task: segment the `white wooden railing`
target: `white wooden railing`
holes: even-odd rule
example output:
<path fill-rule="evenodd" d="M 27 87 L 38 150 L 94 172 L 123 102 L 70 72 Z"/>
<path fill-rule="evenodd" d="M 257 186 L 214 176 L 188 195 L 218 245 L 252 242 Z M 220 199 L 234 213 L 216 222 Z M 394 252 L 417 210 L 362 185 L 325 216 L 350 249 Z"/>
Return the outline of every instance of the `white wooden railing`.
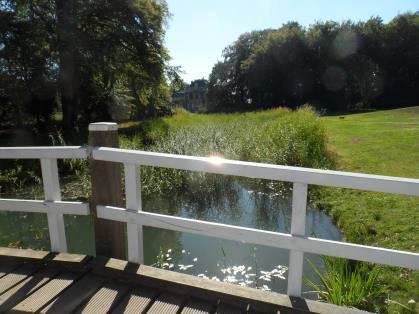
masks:
<path fill-rule="evenodd" d="M 40 159 L 45 200 L 0 199 L 0 211 L 31 212 L 47 214 L 49 232 L 51 247 L 51 251 L 63 252 L 67 252 L 67 243 L 65 233 L 64 214 L 81 215 L 89 215 L 89 208 L 88 204 L 80 202 L 71 202 L 61 201 L 61 196 L 57 163 L 57 159 L 74 159 L 87 158 L 88 154 L 86 148 L 66 146 L 67 147 L 4 147 L 0 148 L 0 159 Z"/>
<path fill-rule="evenodd" d="M 128 260 L 135 262 L 143 263 L 143 251 L 142 226 L 148 226 L 262 245 L 290 249 L 288 284 L 288 295 L 300 296 L 301 292 L 304 252 L 339 257 L 408 268 L 419 269 L 419 254 L 415 253 L 314 238 L 305 236 L 305 227 L 308 184 L 382 192 L 419 196 L 419 180 L 402 178 L 293 167 L 228 160 L 218 158 L 186 156 L 100 147 L 92 150 L 92 157 L 97 160 L 117 162 L 124 163 L 125 171 L 126 195 L 126 209 L 107 206 L 97 206 L 98 217 L 127 223 L 128 233 Z M 152 213 L 142 211 L 141 205 L 140 170 L 140 165 L 162 167 L 229 175 L 293 182 L 291 234 L 287 234 L 196 220 Z"/>
<path fill-rule="evenodd" d="M 125 168 L 126 208 L 121 208 L 103 205 L 97 206 L 97 217 L 127 223 L 128 261 L 142 263 L 144 259 L 142 226 L 148 226 L 274 247 L 290 250 L 288 284 L 288 294 L 295 296 L 301 295 L 304 252 L 416 269 L 419 269 L 419 254 L 415 253 L 314 238 L 305 236 L 305 226 L 308 184 L 419 196 L 419 180 L 413 179 L 362 174 L 236 161 L 218 158 L 185 156 L 102 147 L 91 148 L 90 157 L 97 160 L 123 163 Z M 280 233 L 158 214 L 142 211 L 141 201 L 140 166 L 153 166 L 237 176 L 293 182 L 291 234 Z M 87 204 L 72 202 L 62 202 L 60 199 L 56 158 L 86 158 L 88 154 L 86 150 L 79 147 L 55 147 L 51 148 L 0 148 L 0 158 L 41 158 L 45 195 L 46 201 L 0 200 L 0 210 L 43 212 L 48 214 L 52 250 L 66 251 L 65 234 L 62 214 L 88 214 Z"/>

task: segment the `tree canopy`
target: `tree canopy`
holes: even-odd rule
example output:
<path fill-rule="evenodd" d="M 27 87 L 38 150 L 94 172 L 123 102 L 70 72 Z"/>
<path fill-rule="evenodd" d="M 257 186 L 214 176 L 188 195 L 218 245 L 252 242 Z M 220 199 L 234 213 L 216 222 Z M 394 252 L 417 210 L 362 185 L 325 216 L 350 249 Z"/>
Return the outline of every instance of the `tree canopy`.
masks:
<path fill-rule="evenodd" d="M 170 102 L 170 88 L 166 80 L 167 61 L 169 56 L 163 44 L 164 29 L 169 13 L 165 0 L 133 0 L 123 1 L 101 0 L 0 0 L 0 117 L 3 124 L 7 122 L 17 125 L 30 121 L 39 124 L 49 123 L 52 115 L 57 109 L 62 110 L 62 125 L 65 130 L 72 130 L 78 126 L 95 120 L 109 119 L 123 107 L 123 112 L 129 112 L 140 117 L 152 116 L 167 113 Z"/>
<path fill-rule="evenodd" d="M 223 51 L 223 60 L 215 64 L 210 75 L 208 96 L 211 111 L 232 111 L 249 110 L 279 106 L 286 106 L 294 108 L 308 102 L 320 108 L 333 111 L 381 107 L 393 107 L 419 104 L 419 12 L 399 15 L 386 24 L 378 17 L 372 17 L 366 22 L 345 21 L 341 23 L 330 21 L 316 23 L 306 28 L 295 22 L 286 23 L 281 28 L 245 33 Z"/>

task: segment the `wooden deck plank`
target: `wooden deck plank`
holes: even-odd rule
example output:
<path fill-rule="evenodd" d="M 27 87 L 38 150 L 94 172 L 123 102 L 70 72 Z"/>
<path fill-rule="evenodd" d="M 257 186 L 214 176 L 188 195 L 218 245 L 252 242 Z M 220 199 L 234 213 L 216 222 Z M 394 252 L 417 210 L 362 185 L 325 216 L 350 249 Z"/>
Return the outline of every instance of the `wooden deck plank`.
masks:
<path fill-rule="evenodd" d="M 19 312 L 33 312 L 38 311 L 46 305 L 74 282 L 80 276 L 76 273 L 65 272 L 60 274 L 32 294 L 14 307 L 13 307 L 12 311 Z"/>
<path fill-rule="evenodd" d="M 32 293 L 41 287 L 54 277 L 57 273 L 59 272 L 55 270 L 43 269 L 29 276 L 18 284 L 8 290 L 0 296 L 0 312 L 4 312 L 15 306 L 27 297 Z"/>
<path fill-rule="evenodd" d="M 15 260 L 19 262 L 20 263 L 26 259 L 31 260 L 40 260 L 45 259 L 50 256 L 55 254 L 54 253 L 43 251 L 34 250 L 26 249 L 18 249 L 14 248 L 0 247 L 0 259 L 8 260 L 10 261 Z"/>
<path fill-rule="evenodd" d="M 80 304 L 84 302 L 100 288 L 105 282 L 105 278 L 91 274 L 87 274 L 77 281 L 54 300 L 39 312 L 42 313 L 69 313 L 75 310 Z"/>
<path fill-rule="evenodd" d="M 345 314 L 366 313 L 361 311 L 314 301 L 222 283 L 151 267 L 108 258 L 92 258 L 88 256 L 9 249 L 0 250 L 0 271 L 3 270 L 3 276 L 0 276 L 0 286 L 3 290 L 0 294 L 0 312 L 6 311 L 13 306 L 12 312 L 30 312 L 37 311 L 62 313 L 67 311 L 90 312 L 104 312 L 113 311 L 117 313 L 131 312 L 168 313 L 207 313 L 213 311 L 220 313 L 240 313 L 249 309 L 249 313 L 285 313 L 328 313 Z M 92 279 L 93 288 L 87 283 L 78 283 L 89 275 L 101 277 L 101 284 Z M 40 275 L 44 271 L 59 271 L 58 275 Z M 147 294 L 143 291 L 158 291 L 159 295 Z M 220 306 L 215 306 L 219 300 Z"/>
<path fill-rule="evenodd" d="M 192 299 L 187 302 L 187 303 L 182 310 L 181 314 L 208 314 L 213 312 L 213 310 L 216 306 L 216 304 L 212 304 L 212 303 L 201 300 L 196 299 Z"/>
<path fill-rule="evenodd" d="M 0 278 L 0 294 L 4 293 L 6 291 L 15 285 L 22 281 L 40 268 L 35 268 L 31 265 L 24 265 L 20 267 L 19 267 L 11 272 Z"/>
<path fill-rule="evenodd" d="M 74 312 L 79 313 L 103 313 L 108 312 L 118 305 L 119 301 L 123 298 L 128 291 L 130 286 L 124 283 L 116 281 L 112 281 L 104 285 L 102 288 L 101 288 L 84 303 L 79 309 Z"/>
<path fill-rule="evenodd" d="M 141 313 L 147 309 L 151 304 L 157 295 L 157 291 L 153 289 L 149 288 L 142 287 L 138 287 L 134 289 L 126 296 L 112 313 L 114 314 L 129 313 Z"/>
<path fill-rule="evenodd" d="M 60 253 L 49 252 L 45 251 L 39 251 L 27 249 L 22 249 L 8 248 L 0 247 L 0 264 L 19 264 L 31 262 L 31 263 L 35 263 L 53 265 L 58 265 L 62 266 L 67 265 L 73 268 L 79 267 L 83 267 L 90 259 L 91 261 L 91 256 L 84 255 L 80 254 Z"/>
<path fill-rule="evenodd" d="M 183 303 L 185 299 L 183 296 L 174 294 L 164 293 L 158 297 L 147 312 L 147 313 L 154 314 L 159 314 L 163 313 L 168 314 L 175 314 L 180 310 Z"/>

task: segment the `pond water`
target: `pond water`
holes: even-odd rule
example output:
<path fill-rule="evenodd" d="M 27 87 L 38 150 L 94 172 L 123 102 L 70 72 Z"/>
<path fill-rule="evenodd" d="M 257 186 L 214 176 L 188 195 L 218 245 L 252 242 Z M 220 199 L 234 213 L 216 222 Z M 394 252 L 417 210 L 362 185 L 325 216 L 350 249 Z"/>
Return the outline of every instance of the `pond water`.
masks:
<path fill-rule="evenodd" d="M 147 227 L 144 228 L 145 263 L 151 265 L 156 262 L 156 256 L 160 255 L 159 261 L 167 268 L 185 273 L 219 279 L 248 285 L 268 288 L 278 292 L 286 292 L 287 280 L 288 250 L 249 244 Z M 143 210 L 184 217 L 286 233 L 290 233 L 291 209 L 290 191 L 281 194 L 272 192 L 255 192 L 235 179 L 227 188 L 221 189 L 213 195 L 196 194 L 192 191 L 170 195 L 158 195 L 151 197 L 143 197 Z M 39 214 L 4 213 L 0 215 L 0 245 L 13 242 L 15 246 L 49 249 L 47 222 L 45 215 Z M 90 217 L 65 216 L 69 251 L 90 254 L 94 252 L 93 230 Z M 324 212 L 309 206 L 307 212 L 306 235 L 326 239 L 341 240 L 341 234 L 328 215 Z M 322 262 L 319 256 L 305 253 L 304 275 L 312 277 L 312 271 L 307 259 L 309 259 L 321 269 Z M 304 291 L 309 291 L 310 287 L 304 286 Z"/>
<path fill-rule="evenodd" d="M 237 242 L 233 241 L 150 228 L 145 228 L 144 234 L 145 244 L 145 262 L 151 264 L 155 262 L 155 257 L 160 251 L 173 259 L 165 262 L 174 265 L 175 270 L 191 274 L 212 277 L 245 283 L 246 279 L 249 286 L 261 286 L 265 285 L 270 289 L 279 292 L 286 292 L 287 280 L 280 277 L 288 277 L 282 266 L 288 267 L 288 250 Z M 290 192 L 286 194 L 255 192 L 246 188 L 236 181 L 233 188 L 229 188 L 218 194 L 215 201 L 208 200 L 203 204 L 192 197 L 151 198 L 144 200 L 144 210 L 203 220 L 278 232 L 289 233 L 291 222 L 291 201 Z M 328 215 L 324 212 L 309 206 L 307 212 L 306 235 L 326 239 L 341 240 L 341 234 Z M 304 256 L 322 269 L 321 259 L 317 255 L 307 254 Z M 304 267 L 305 276 L 311 273 L 311 267 L 306 259 Z M 270 276 L 257 280 L 265 272 L 270 272 L 276 268 L 283 271 L 274 271 Z M 186 270 L 182 270 L 182 265 L 194 265 Z M 304 288 L 305 292 L 310 290 L 309 286 Z M 247 276 L 255 273 L 258 276 Z M 246 273 L 241 274 L 244 268 Z"/>

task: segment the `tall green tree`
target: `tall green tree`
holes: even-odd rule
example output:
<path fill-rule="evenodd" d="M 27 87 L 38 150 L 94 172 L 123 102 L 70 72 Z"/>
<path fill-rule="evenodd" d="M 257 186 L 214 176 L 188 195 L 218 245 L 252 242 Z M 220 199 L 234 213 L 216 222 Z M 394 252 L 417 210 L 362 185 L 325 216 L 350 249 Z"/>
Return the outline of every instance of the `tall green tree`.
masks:
<path fill-rule="evenodd" d="M 226 48 L 223 53 L 224 60 L 215 64 L 210 75 L 208 92 L 212 111 L 248 110 L 278 106 L 286 106 L 294 108 L 308 102 L 320 108 L 332 111 L 362 109 L 389 106 L 393 107 L 418 104 L 419 100 L 419 12 L 399 15 L 385 25 L 379 17 L 372 17 L 365 22 L 346 21 L 339 23 L 331 21 L 317 22 L 306 29 L 294 22 L 290 22 L 275 30 L 270 29 L 241 35 L 236 42 Z"/>
<path fill-rule="evenodd" d="M 1 110 L 7 116 L 4 122 L 10 119 L 18 125 L 22 125 L 24 121 L 33 120 L 38 125 L 48 122 L 56 105 L 55 97 L 56 91 L 56 78 L 57 72 L 54 66 L 56 59 L 54 53 L 54 39 L 50 32 L 53 23 L 53 17 L 48 13 L 47 4 L 42 1 L 33 1 L 29 3 L 22 1 L 0 1 L 0 87 L 3 100 L 0 104 Z"/>
<path fill-rule="evenodd" d="M 0 0 L 0 70 L 2 109 L 8 106 L 15 108 L 17 121 L 28 121 L 23 116 L 28 115 L 44 121 L 61 105 L 63 116 L 62 127 L 67 131 L 73 131 L 78 125 L 101 119 L 111 119 L 116 111 L 125 111 L 141 117 L 166 113 L 170 103 L 170 89 L 166 80 L 168 54 L 163 44 L 165 24 L 169 15 L 166 3 L 162 0 L 131 0 L 127 1 L 93 0 L 88 1 L 76 0 Z"/>

